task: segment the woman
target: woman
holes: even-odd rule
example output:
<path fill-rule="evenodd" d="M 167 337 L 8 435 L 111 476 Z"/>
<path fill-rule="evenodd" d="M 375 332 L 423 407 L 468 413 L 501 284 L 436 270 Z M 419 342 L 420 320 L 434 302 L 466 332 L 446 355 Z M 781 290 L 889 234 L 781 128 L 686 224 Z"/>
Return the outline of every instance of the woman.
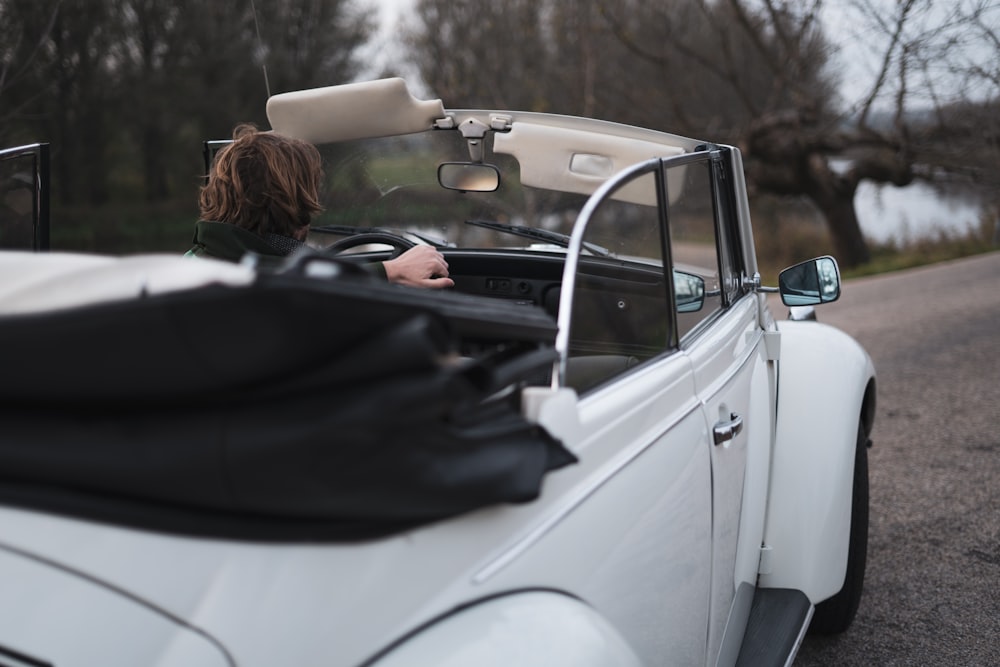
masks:
<path fill-rule="evenodd" d="M 238 261 L 248 252 L 268 257 L 283 257 L 304 245 L 312 215 L 322 210 L 318 195 L 322 169 L 319 152 L 312 144 L 273 133 L 260 131 L 250 123 L 235 127 L 232 143 L 220 150 L 212 166 L 207 184 L 202 188 L 199 199 L 200 218 L 195 227 L 194 246 L 187 255 Z M 375 265 L 374 270 L 392 282 L 411 286 L 435 288 L 451 287 L 455 284 L 448 276 L 448 266 L 442 255 L 433 247 L 420 245 L 410 249 L 398 257 Z"/>

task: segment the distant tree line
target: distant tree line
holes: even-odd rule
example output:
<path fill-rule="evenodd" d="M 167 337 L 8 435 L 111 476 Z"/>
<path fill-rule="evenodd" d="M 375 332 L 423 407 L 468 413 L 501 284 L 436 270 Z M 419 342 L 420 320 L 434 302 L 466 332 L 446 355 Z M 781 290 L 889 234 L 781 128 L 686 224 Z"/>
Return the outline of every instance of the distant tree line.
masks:
<path fill-rule="evenodd" d="M 637 0 L 416 0 L 414 14 L 395 35 L 401 62 L 388 65 L 387 74 L 417 71 L 431 94 L 453 107 L 487 106 L 594 116 L 737 145 L 744 153 L 749 185 L 754 192 L 791 195 L 811 201 L 826 221 L 838 258 L 847 266 L 864 263 L 870 255 L 853 206 L 857 187 L 864 181 L 905 185 L 916 179 L 961 179 L 1000 189 L 1000 7 L 994 0 L 855 0 L 840 4 L 852 41 L 839 54 L 822 18 L 824 0 L 687 0 L 672 2 Z M 199 143 L 206 138 L 225 138 L 238 120 L 265 125 L 266 94 L 355 80 L 376 27 L 371 0 L 0 0 L 0 145 L 51 141 L 57 204 L 96 206 L 121 198 L 153 203 L 193 197 Z M 845 72 L 838 66 L 852 59 L 871 63 L 871 84 L 845 99 Z"/>
<path fill-rule="evenodd" d="M 0 146 L 46 140 L 52 144 L 54 194 L 59 204 L 100 206 L 113 195 L 157 202 L 180 196 L 191 198 L 196 179 L 200 142 L 207 138 L 226 138 L 237 121 L 251 121 L 266 127 L 264 110 L 267 94 L 352 80 L 357 71 L 356 50 L 367 42 L 375 26 L 372 11 L 359 11 L 348 0 L 256 0 L 209 0 L 0 0 Z"/>

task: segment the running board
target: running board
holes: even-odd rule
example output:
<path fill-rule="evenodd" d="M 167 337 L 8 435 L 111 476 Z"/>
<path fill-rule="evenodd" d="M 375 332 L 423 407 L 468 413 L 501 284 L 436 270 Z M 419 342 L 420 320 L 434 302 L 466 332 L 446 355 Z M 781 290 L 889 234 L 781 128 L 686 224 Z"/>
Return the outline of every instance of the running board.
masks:
<path fill-rule="evenodd" d="M 766 589 L 758 588 L 755 593 L 741 649 L 736 663 L 737 667 L 757 667 L 781 665 L 790 666 L 793 661 L 807 629 L 813 613 L 814 608 L 804 593 L 798 590 L 786 589 Z"/>

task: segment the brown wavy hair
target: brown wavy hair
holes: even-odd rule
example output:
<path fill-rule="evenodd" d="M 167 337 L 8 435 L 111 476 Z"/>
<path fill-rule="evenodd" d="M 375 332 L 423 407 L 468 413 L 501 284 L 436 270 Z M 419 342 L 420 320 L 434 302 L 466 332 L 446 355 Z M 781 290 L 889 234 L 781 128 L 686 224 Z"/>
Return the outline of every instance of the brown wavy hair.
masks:
<path fill-rule="evenodd" d="M 200 190 L 199 203 L 200 219 L 233 224 L 258 234 L 272 233 L 300 239 L 313 214 L 322 210 L 318 195 L 322 169 L 321 157 L 316 147 L 307 142 L 268 132 L 261 132 L 253 124 L 240 124 L 233 131 L 233 142 L 219 151 L 212 165 L 207 184 Z"/>

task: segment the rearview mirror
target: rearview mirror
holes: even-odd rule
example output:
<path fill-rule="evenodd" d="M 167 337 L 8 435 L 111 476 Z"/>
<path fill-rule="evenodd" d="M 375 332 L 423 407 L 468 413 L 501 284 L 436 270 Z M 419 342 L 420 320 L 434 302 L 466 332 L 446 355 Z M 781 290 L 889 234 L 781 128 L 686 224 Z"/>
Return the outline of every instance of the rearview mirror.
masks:
<path fill-rule="evenodd" d="M 466 192 L 492 192 L 498 189 L 500 182 L 499 170 L 494 165 L 479 163 L 448 162 L 438 166 L 438 176 L 439 184 L 444 188 Z"/>
<path fill-rule="evenodd" d="M 835 259 L 830 256 L 824 256 L 795 265 L 784 270 L 778 275 L 779 291 L 784 304 L 790 306 L 800 306 L 817 305 L 836 301 L 840 295 L 840 278 L 839 269 Z"/>

